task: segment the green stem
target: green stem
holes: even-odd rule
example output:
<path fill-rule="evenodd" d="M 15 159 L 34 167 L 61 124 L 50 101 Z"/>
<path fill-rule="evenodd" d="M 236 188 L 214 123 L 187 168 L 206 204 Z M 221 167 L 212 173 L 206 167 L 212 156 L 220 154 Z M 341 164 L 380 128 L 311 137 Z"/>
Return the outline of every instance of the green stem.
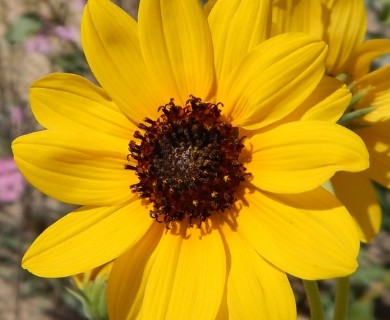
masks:
<path fill-rule="evenodd" d="M 335 306 L 334 315 L 334 320 L 345 320 L 347 315 L 348 305 L 349 281 L 349 277 L 343 277 L 337 279 L 336 290 Z"/>
<path fill-rule="evenodd" d="M 308 300 L 310 308 L 311 320 L 322 320 L 324 319 L 324 315 L 321 302 L 320 295 L 317 283 L 316 281 L 307 280 L 303 280 L 303 282 Z"/>

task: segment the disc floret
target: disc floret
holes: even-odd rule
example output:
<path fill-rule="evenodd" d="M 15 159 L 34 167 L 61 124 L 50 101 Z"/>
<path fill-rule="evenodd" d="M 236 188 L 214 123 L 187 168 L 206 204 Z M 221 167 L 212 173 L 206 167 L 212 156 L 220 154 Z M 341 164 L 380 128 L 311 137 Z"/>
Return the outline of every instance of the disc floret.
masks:
<path fill-rule="evenodd" d="M 236 199 L 234 195 L 241 181 L 245 181 L 245 168 L 239 160 L 239 155 L 244 147 L 243 138 L 239 138 L 239 130 L 223 119 L 219 107 L 223 105 L 203 102 L 200 98 L 191 96 L 184 107 L 175 105 L 173 99 L 167 104 L 158 109 L 163 112 L 157 120 L 146 119 L 138 126 L 144 132 L 136 131 L 133 136 L 141 142 L 130 141 L 128 160 L 135 159 L 137 165 L 127 164 L 124 168 L 134 170 L 140 181 L 130 186 L 132 191 L 149 200 L 154 205 L 149 215 L 159 222 L 164 222 L 167 226 L 176 221 L 189 220 L 190 225 L 196 220 L 199 225 L 204 221 L 214 212 L 222 212 L 232 207 Z"/>

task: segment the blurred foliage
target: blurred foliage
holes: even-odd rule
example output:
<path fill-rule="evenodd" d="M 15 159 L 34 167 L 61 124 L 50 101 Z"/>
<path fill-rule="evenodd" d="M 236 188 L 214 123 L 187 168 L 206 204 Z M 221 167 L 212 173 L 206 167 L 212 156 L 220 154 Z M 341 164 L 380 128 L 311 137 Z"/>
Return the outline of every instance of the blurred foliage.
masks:
<path fill-rule="evenodd" d="M 68 289 L 69 293 L 78 299 L 81 303 L 83 308 L 83 313 L 91 320 L 104 320 L 108 319 L 106 304 L 106 292 L 107 278 L 98 278 L 87 282 L 83 288 L 78 288 L 77 286 L 73 286 L 73 289 Z"/>
<path fill-rule="evenodd" d="M 83 51 L 77 48 L 72 53 L 59 55 L 54 58 L 54 63 L 57 65 L 65 72 L 73 73 L 83 75 L 87 74 L 89 71 Z"/>
<path fill-rule="evenodd" d="M 386 26 L 390 27 L 390 0 L 382 0 L 382 6 L 378 13 L 378 17 L 380 21 L 384 23 Z"/>
<path fill-rule="evenodd" d="M 43 26 L 42 22 L 38 14 L 32 13 L 25 13 L 18 17 L 13 21 L 11 23 L 8 28 L 7 32 L 5 36 L 6 40 L 12 43 L 21 43 L 27 40 L 29 36 L 35 34 L 41 30 Z"/>

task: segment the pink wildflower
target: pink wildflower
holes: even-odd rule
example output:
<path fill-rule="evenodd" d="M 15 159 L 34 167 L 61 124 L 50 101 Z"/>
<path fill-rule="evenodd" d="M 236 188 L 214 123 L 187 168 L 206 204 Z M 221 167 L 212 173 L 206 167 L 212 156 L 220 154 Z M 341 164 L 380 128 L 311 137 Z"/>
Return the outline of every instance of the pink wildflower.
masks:
<path fill-rule="evenodd" d="M 19 200 L 24 190 L 25 186 L 25 181 L 23 177 L 18 170 L 14 161 L 12 157 L 5 157 L 0 159 L 0 202 L 6 203 L 13 202 Z"/>

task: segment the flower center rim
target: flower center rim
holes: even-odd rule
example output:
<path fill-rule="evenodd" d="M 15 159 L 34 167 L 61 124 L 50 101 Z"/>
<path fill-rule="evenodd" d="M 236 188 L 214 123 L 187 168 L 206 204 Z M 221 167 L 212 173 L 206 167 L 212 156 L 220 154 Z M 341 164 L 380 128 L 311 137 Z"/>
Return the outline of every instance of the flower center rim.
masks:
<path fill-rule="evenodd" d="M 138 194 L 141 198 L 149 200 L 153 207 L 150 211 L 150 217 L 169 228 L 173 222 L 188 220 L 190 227 L 196 220 L 199 227 L 214 213 L 222 213 L 226 210 L 232 208 L 236 199 L 235 194 L 240 184 L 247 177 L 246 169 L 240 161 L 239 157 L 244 147 L 243 141 L 246 137 L 239 137 L 239 128 L 233 126 L 224 120 L 220 108 L 224 105 L 205 102 L 191 94 L 184 107 L 175 105 L 173 98 L 165 105 L 158 108 L 161 114 L 155 121 L 147 118 L 137 126 L 144 132 L 135 131 L 134 136 L 139 142 L 131 140 L 129 144 L 128 164 L 125 165 L 125 169 L 134 170 L 140 181 L 130 186 L 131 191 Z M 135 160 L 136 166 L 130 163 Z"/>

